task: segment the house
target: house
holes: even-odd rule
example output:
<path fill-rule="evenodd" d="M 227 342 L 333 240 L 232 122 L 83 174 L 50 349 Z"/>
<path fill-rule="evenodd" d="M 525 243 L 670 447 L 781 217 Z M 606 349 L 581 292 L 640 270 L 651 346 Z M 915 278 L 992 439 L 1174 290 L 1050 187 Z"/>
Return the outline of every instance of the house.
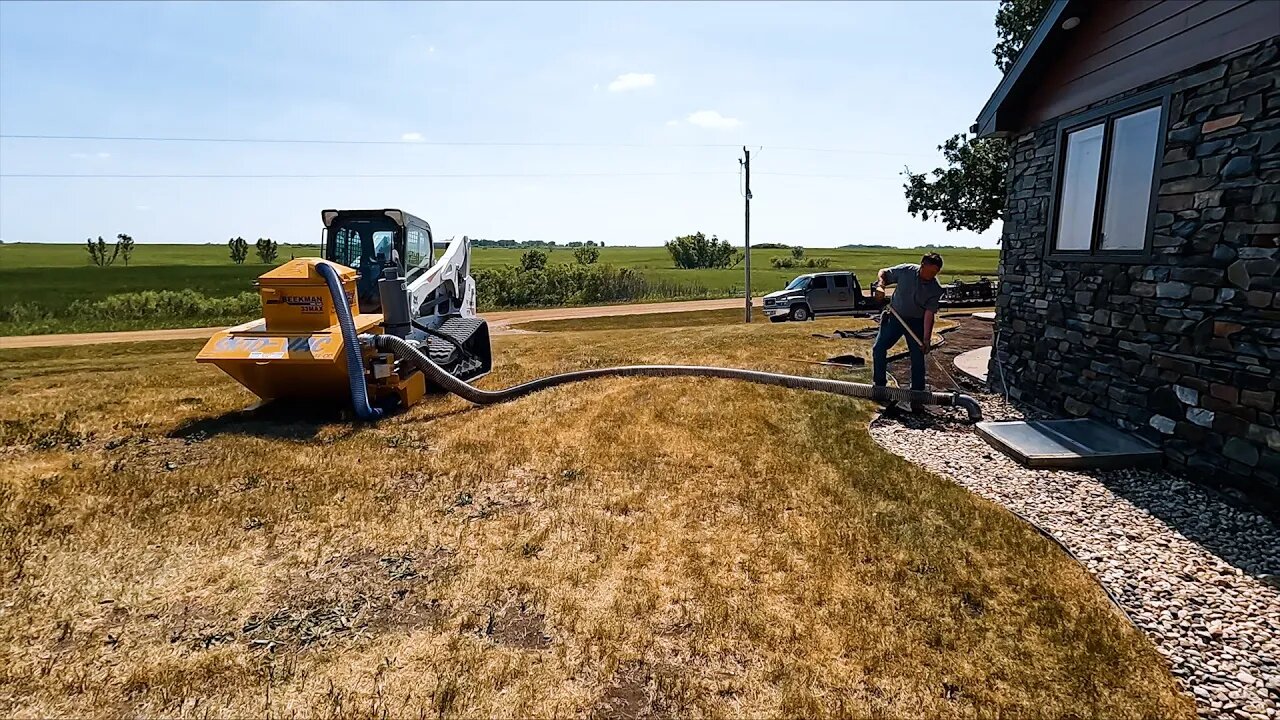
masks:
<path fill-rule="evenodd" d="M 1280 188 L 1280 3 L 1273 0 L 1137 1 L 1057 0 L 982 110 L 973 129 L 978 135 L 1006 137 L 1011 154 L 1001 252 L 996 331 L 989 376 L 1018 400 L 1061 415 L 1097 418 L 1158 444 L 1172 468 L 1247 497 L 1267 510 L 1280 509 L 1280 282 L 1277 278 Z"/>

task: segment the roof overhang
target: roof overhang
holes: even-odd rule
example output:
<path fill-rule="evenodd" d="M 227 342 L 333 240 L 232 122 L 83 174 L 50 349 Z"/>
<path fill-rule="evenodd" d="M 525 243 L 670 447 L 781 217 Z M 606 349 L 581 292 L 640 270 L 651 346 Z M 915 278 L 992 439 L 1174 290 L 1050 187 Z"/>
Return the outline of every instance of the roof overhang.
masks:
<path fill-rule="evenodd" d="M 970 131 L 979 137 L 1007 134 L 1018 129 L 1010 125 L 1007 109 L 1008 103 L 1019 98 L 1026 90 L 1028 84 L 1035 75 L 1035 71 L 1046 64 L 1046 50 L 1056 45 L 1055 40 L 1064 33 L 1071 32 L 1060 27 L 1060 21 L 1066 17 L 1072 17 L 1068 13 L 1069 8 L 1083 5 L 1079 0 L 1053 0 L 1039 24 L 1011 67 L 984 106 Z"/>

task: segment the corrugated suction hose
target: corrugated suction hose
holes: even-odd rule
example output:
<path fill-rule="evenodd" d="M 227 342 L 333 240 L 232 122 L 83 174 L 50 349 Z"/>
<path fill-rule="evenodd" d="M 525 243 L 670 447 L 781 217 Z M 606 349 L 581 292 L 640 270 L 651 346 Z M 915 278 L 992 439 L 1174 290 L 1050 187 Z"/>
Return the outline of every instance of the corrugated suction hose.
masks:
<path fill-rule="evenodd" d="M 384 414 L 380 408 L 373 407 L 369 402 L 367 385 L 364 375 L 364 362 L 346 295 L 343 290 L 336 270 L 326 262 L 317 263 L 317 270 L 326 282 L 337 314 L 344 345 L 351 394 L 356 415 L 362 420 L 376 420 Z"/>
<path fill-rule="evenodd" d="M 587 369 L 544 377 L 501 390 L 483 390 L 451 375 L 420 350 L 397 336 L 360 335 L 360 340 L 383 352 L 388 352 L 420 369 L 429 382 L 472 403 L 484 405 L 506 402 L 537 391 L 564 384 L 604 377 L 703 377 L 733 379 L 756 383 L 824 392 L 885 402 L 909 401 L 929 405 L 962 407 L 971 422 L 982 420 L 981 409 L 972 397 L 958 393 L 915 392 L 903 389 L 882 387 L 844 381 L 723 367 L 670 365 L 642 365 Z"/>

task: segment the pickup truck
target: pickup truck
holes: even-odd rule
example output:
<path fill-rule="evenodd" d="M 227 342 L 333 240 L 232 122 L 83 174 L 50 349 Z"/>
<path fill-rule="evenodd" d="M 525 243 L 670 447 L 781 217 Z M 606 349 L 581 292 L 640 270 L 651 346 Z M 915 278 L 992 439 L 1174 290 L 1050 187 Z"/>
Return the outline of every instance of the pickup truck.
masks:
<path fill-rule="evenodd" d="M 864 295 L 857 277 L 852 272 L 834 271 L 802 275 L 791 281 L 784 289 L 765 295 L 763 299 L 763 310 L 773 323 L 787 320 L 802 321 L 809 320 L 819 315 L 871 315 L 883 309 L 885 301 L 874 294 Z"/>

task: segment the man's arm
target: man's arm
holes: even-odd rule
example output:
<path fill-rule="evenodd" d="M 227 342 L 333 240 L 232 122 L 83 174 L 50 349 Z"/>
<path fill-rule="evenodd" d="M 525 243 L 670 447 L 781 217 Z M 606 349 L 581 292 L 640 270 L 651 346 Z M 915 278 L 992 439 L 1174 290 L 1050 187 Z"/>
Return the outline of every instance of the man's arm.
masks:
<path fill-rule="evenodd" d="M 923 335 L 921 339 L 924 344 L 923 352 L 927 353 L 932 350 L 932 339 L 935 316 L 935 311 L 930 309 L 926 309 L 923 318 Z"/>
<path fill-rule="evenodd" d="M 877 278 L 882 288 L 887 285 L 896 285 L 899 281 L 904 268 L 910 268 L 909 264 L 902 264 L 894 266 L 880 269 Z"/>

